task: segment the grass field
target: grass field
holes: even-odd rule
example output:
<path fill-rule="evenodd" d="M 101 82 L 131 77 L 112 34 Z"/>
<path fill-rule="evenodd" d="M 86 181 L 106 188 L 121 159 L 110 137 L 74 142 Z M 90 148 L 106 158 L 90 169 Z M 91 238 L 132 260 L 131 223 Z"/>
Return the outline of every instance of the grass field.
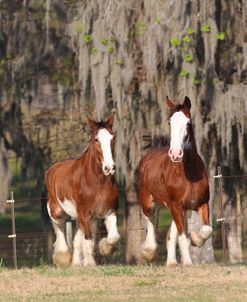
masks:
<path fill-rule="evenodd" d="M 1 290 L 0 301 L 93 301 L 101 302 L 106 301 L 140 301 L 144 302 L 153 301 L 196 301 L 200 302 L 229 301 L 247 301 L 247 266 L 230 266 L 208 265 L 189 267 L 182 267 L 180 266 L 168 268 L 164 266 L 112 266 L 102 266 L 92 269 L 86 269 L 56 268 L 45 266 L 41 266 L 35 269 L 22 269 L 17 271 L 4 269 L 2 268 L 0 272 L 0 286 Z"/>

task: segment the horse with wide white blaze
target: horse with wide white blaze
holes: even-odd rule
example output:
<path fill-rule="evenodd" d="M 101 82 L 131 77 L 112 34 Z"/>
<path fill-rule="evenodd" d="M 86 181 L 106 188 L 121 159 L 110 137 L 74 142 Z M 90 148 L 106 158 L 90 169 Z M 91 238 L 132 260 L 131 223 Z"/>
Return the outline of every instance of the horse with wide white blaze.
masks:
<path fill-rule="evenodd" d="M 185 97 L 183 104 L 174 105 L 172 101 L 167 98 L 167 104 L 169 111 L 168 118 L 170 130 L 170 147 L 157 148 L 151 151 L 142 158 L 139 165 L 140 179 L 140 186 L 139 193 L 140 203 L 144 213 L 147 227 L 147 235 L 142 247 L 142 255 L 147 261 L 151 261 L 155 258 L 155 254 L 157 246 L 155 235 L 155 230 L 151 219 L 153 202 L 168 207 L 170 210 L 173 218 L 166 242 L 167 246 L 167 265 L 172 265 L 177 264 L 176 253 L 176 245 L 178 241 L 183 265 L 190 265 L 192 262 L 189 251 L 190 240 L 193 245 L 201 247 L 213 232 L 209 220 L 209 187 L 207 173 L 203 162 L 197 151 L 190 113 L 191 103 L 189 98 Z M 200 217 L 202 224 L 201 228 L 199 232 L 192 231 L 188 239 L 185 226 L 185 210 L 192 210 L 197 211 Z"/>
<path fill-rule="evenodd" d="M 117 220 L 118 190 L 113 177 L 116 166 L 113 157 L 114 142 L 113 125 L 113 115 L 105 122 L 96 122 L 89 117 L 87 118 L 91 129 L 91 136 L 88 148 L 82 156 L 75 160 L 68 160 L 54 164 L 46 173 L 46 184 L 48 196 L 47 208 L 51 219 L 56 236 L 56 240 L 54 244 L 53 262 L 57 265 L 90 266 L 95 266 L 94 253 L 94 240 L 92 237 L 90 224 L 97 218 L 104 219 L 107 232 L 107 237 L 102 238 L 99 244 L 99 250 L 101 255 L 105 256 L 110 254 L 120 237 L 117 228 Z M 78 221 L 78 227 L 73 242 L 73 251 L 72 256 L 65 237 L 65 220 L 69 215 Z"/>

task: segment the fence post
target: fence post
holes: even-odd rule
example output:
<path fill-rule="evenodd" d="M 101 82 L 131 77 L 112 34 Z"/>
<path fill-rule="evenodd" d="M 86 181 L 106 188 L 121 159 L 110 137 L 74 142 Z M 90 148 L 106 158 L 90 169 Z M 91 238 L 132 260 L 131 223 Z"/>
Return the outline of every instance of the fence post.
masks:
<path fill-rule="evenodd" d="M 12 234 L 7 236 L 9 237 L 7 238 L 12 238 L 13 242 L 13 255 L 14 269 L 17 269 L 17 257 L 16 240 L 16 235 L 15 218 L 15 214 L 14 205 L 15 201 L 14 200 L 14 195 L 12 190 L 11 192 L 11 199 L 6 201 L 7 203 L 11 203 L 11 211 L 12 229 Z"/>
<path fill-rule="evenodd" d="M 217 219 L 217 222 L 220 222 L 221 224 L 222 239 L 223 251 L 224 262 L 226 263 L 226 234 L 225 221 L 223 205 L 223 189 L 222 176 L 221 169 L 220 165 L 217 169 L 218 173 L 218 175 L 214 176 L 214 178 L 219 180 L 219 187 L 220 201 L 221 217 Z"/>
<path fill-rule="evenodd" d="M 72 229 L 72 221 L 66 221 L 66 240 L 69 248 L 72 252 L 72 242 L 73 238 Z"/>

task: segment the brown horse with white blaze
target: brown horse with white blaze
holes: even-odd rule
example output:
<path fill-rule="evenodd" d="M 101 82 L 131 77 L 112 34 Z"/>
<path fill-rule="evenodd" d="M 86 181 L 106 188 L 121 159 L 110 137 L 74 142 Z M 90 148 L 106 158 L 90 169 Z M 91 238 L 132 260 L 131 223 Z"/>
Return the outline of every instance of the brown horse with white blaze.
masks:
<path fill-rule="evenodd" d="M 142 255 L 148 262 L 154 259 L 157 246 L 154 227 L 150 219 L 152 212 L 153 201 L 170 209 L 173 218 L 166 242 L 167 248 L 167 265 L 172 265 L 177 264 L 176 253 L 176 245 L 178 241 L 180 250 L 182 263 L 189 266 L 192 262 L 189 251 L 190 239 L 193 245 L 201 247 L 213 232 L 209 220 L 209 187 L 207 173 L 203 162 L 197 151 L 190 113 L 191 103 L 189 98 L 185 97 L 183 104 L 174 105 L 172 101 L 167 98 L 167 104 L 169 111 L 168 118 L 170 130 L 170 147 L 157 148 L 151 151 L 142 158 L 139 165 L 140 181 L 139 197 L 141 206 L 144 213 L 147 225 L 147 235 L 142 247 Z M 202 226 L 199 232 L 191 231 L 189 240 L 186 235 L 185 216 L 185 211 L 190 209 L 197 211 L 202 222 Z"/>
<path fill-rule="evenodd" d="M 51 219 L 56 236 L 56 240 L 54 244 L 53 262 L 57 265 L 90 266 L 95 266 L 94 253 L 94 242 L 91 235 L 90 222 L 96 218 L 104 219 L 107 232 L 107 237 L 100 240 L 99 245 L 100 254 L 105 256 L 109 254 L 120 237 L 117 228 L 117 220 L 116 216 L 118 197 L 118 191 L 113 176 L 116 166 L 112 156 L 114 145 L 114 137 L 112 128 L 113 124 L 113 115 L 105 122 L 96 122 L 88 117 L 88 122 L 91 129 L 91 136 L 88 148 L 82 156 L 76 160 L 68 160 L 54 164 L 47 172 L 45 178 L 48 196 L 47 208 Z M 72 256 L 67 244 L 64 232 L 65 224 L 65 220 L 68 215 L 76 219 L 78 223 L 78 229 L 74 237 L 73 244 L 73 254 Z"/>

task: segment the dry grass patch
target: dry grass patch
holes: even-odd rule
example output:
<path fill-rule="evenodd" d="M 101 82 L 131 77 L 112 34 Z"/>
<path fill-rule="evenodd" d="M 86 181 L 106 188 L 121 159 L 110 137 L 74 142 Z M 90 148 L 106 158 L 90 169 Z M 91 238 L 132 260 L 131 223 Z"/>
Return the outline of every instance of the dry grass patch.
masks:
<path fill-rule="evenodd" d="M 189 267 L 183 267 L 179 266 L 175 267 L 167 268 L 163 266 L 142 266 L 138 267 L 134 266 L 111 265 L 109 266 L 101 266 L 91 269 L 61 269 L 45 266 L 35 269 L 21 269 L 17 271 L 12 270 L 2 269 L 0 273 L 0 284 L 1 292 L 0 301 L 98 301 L 122 301 L 126 302 L 131 301 L 203 301 L 247 301 L 247 266 L 230 266 L 208 265 Z"/>

